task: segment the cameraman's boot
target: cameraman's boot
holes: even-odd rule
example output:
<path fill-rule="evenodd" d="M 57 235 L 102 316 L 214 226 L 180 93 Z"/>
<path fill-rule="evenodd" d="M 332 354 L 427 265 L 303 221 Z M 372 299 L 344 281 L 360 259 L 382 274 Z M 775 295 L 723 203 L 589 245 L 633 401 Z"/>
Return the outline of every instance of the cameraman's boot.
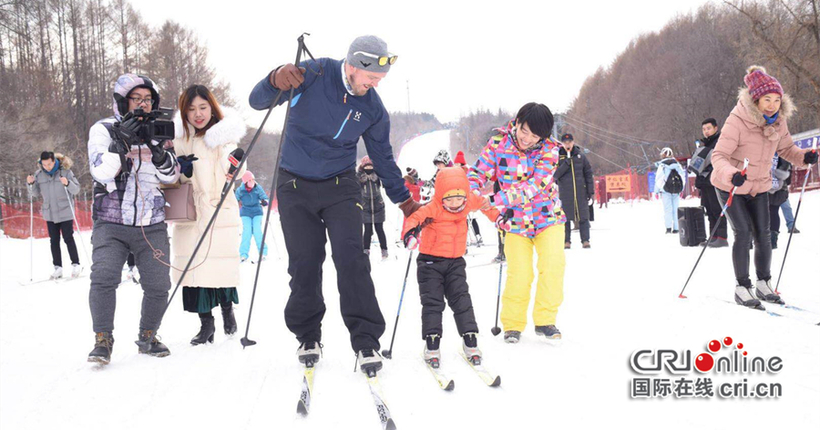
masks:
<path fill-rule="evenodd" d="M 157 357 L 164 357 L 170 355 L 170 350 L 162 343 L 161 343 L 154 330 L 140 330 L 137 341 L 135 341 L 141 354 L 146 354 Z"/>

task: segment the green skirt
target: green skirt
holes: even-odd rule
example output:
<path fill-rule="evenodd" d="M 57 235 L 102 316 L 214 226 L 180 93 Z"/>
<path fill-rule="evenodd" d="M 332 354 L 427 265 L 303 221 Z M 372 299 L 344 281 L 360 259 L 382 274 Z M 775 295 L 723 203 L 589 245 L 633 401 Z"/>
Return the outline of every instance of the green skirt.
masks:
<path fill-rule="evenodd" d="M 182 294 L 183 306 L 185 311 L 197 313 L 209 313 L 214 308 L 223 303 L 239 303 L 238 298 L 238 293 L 236 287 L 220 288 L 183 287 Z"/>

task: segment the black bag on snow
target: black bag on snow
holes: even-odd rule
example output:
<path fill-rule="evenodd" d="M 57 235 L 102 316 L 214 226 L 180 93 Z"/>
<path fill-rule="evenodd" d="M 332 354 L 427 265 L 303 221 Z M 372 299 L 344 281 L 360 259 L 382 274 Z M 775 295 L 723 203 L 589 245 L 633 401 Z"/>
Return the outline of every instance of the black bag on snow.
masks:
<path fill-rule="evenodd" d="M 707 234 L 704 216 L 704 207 L 678 207 L 679 231 L 679 237 L 681 246 L 697 246 L 707 239 Z"/>

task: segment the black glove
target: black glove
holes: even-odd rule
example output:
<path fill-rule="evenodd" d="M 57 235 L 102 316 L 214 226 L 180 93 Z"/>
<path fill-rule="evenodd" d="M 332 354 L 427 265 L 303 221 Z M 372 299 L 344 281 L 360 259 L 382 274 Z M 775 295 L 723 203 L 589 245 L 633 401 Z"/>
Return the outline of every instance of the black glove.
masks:
<path fill-rule="evenodd" d="M 193 162 L 199 160 L 196 156 L 192 154 L 186 155 L 177 157 L 178 162 L 180 166 L 180 170 L 182 174 L 184 174 L 187 178 L 191 178 L 193 173 Z"/>
<path fill-rule="evenodd" d="M 809 165 L 814 164 L 818 162 L 818 153 L 815 151 L 809 151 L 804 154 L 804 164 Z"/>
<path fill-rule="evenodd" d="M 747 176 L 745 173 L 737 172 L 733 175 L 731 182 L 736 187 L 741 187 L 745 182 L 747 178 Z"/>
<path fill-rule="evenodd" d="M 128 153 L 133 145 L 140 145 L 140 139 L 138 135 L 141 124 L 140 120 L 134 117 L 130 112 L 123 117 L 122 121 L 115 123 L 112 127 L 114 134 L 118 139 L 109 146 L 109 151 L 124 155 Z"/>
<path fill-rule="evenodd" d="M 261 200 L 260 203 L 260 205 L 264 207 L 269 205 L 267 204 L 269 204 L 267 200 Z"/>

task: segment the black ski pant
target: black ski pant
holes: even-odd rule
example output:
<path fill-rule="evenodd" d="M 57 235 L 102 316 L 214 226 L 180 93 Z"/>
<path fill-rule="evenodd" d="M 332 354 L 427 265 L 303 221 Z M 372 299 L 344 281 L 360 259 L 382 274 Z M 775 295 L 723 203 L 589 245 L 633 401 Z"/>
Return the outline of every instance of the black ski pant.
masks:
<path fill-rule="evenodd" d="M 580 232 L 581 242 L 588 242 L 590 239 L 590 221 L 586 219 L 581 219 L 580 222 L 576 222 L 576 226 L 579 228 Z M 571 226 L 569 220 L 565 224 L 565 242 L 570 243 L 571 241 Z"/>
<path fill-rule="evenodd" d="M 733 264 L 736 278 L 739 285 L 750 287 L 749 268 L 750 261 L 749 250 L 753 239 L 754 241 L 754 258 L 757 280 L 770 280 L 772 250 L 770 230 L 769 204 L 768 193 L 764 192 L 753 197 L 749 195 L 735 195 L 732 203 L 727 210 L 727 216 L 735 237 L 732 250 Z M 725 204 L 730 194 L 718 189 L 718 197 L 721 205 Z"/>
<path fill-rule="evenodd" d="M 73 235 L 73 219 L 59 223 L 47 222 L 47 226 L 50 242 L 53 266 L 57 266 L 62 267 L 62 258 L 60 244 L 60 238 L 61 234 L 68 251 L 70 258 L 72 264 L 79 264 L 79 258 L 76 244 Z"/>
<path fill-rule="evenodd" d="M 442 315 L 445 308 L 445 297 L 453 313 L 457 328 L 460 336 L 466 333 L 478 333 L 478 328 L 475 318 L 472 303 L 466 278 L 466 264 L 464 258 L 444 258 L 420 253 L 417 259 L 417 276 L 422 307 L 422 338 L 432 334 L 442 336 Z"/>
<path fill-rule="evenodd" d="M 127 258 L 127 264 L 129 268 L 131 268 L 135 267 L 136 263 L 135 262 L 135 258 L 133 253 L 129 253 L 129 254 Z"/>
<path fill-rule="evenodd" d="M 291 277 L 290 285 L 291 293 L 285 308 L 285 321 L 287 326 L 300 342 L 321 341 L 321 323 L 326 310 L 322 289 L 322 267 L 326 254 L 325 248 L 328 236 L 330 240 L 333 261 L 336 269 L 341 311 L 344 322 L 350 334 L 350 341 L 355 352 L 364 349 L 380 349 L 379 339 L 385 329 L 385 322 L 377 301 L 373 282 L 370 275 L 369 257 L 362 252 L 362 210 L 360 206 L 361 188 L 353 170 L 341 174 L 336 177 L 320 181 L 313 181 L 301 178 L 285 170 L 280 170 L 277 192 L 279 203 L 280 218 L 289 260 L 288 272 Z"/>
<path fill-rule="evenodd" d="M 780 224 L 781 224 L 780 215 L 780 206 L 773 206 L 769 205 L 770 229 L 772 249 L 777 248 Z"/>
<path fill-rule="evenodd" d="M 503 256 L 505 255 L 504 252 L 504 239 L 506 235 L 506 231 L 499 229 L 497 229 L 498 242 L 499 254 Z"/>
<path fill-rule="evenodd" d="M 728 239 L 727 224 L 720 216 L 722 209 L 722 205 L 718 200 L 717 192 L 714 186 L 708 184 L 700 188 L 701 194 L 701 204 L 706 210 L 707 216 L 709 220 L 709 232 L 711 232 L 715 227 L 717 223 L 720 223 L 713 238 Z"/>
<path fill-rule="evenodd" d="M 364 234 L 363 245 L 364 249 L 370 249 L 371 240 L 374 228 L 373 227 L 375 224 L 375 229 L 379 240 L 380 248 L 383 250 L 387 250 L 387 242 L 383 226 L 383 223 L 364 223 Z"/>

